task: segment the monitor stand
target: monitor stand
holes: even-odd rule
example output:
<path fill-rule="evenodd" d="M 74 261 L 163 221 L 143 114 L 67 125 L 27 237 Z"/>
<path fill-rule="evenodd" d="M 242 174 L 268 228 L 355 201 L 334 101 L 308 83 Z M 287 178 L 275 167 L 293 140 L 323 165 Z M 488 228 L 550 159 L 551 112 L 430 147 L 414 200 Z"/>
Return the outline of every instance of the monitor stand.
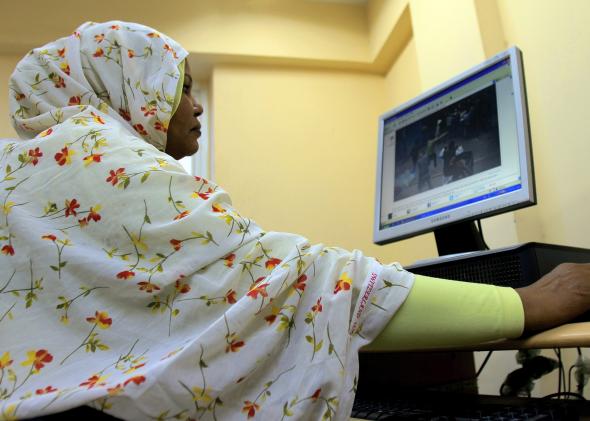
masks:
<path fill-rule="evenodd" d="M 439 256 L 476 251 L 487 250 L 482 233 L 478 230 L 474 221 L 468 221 L 462 222 L 435 229 L 434 233 Z"/>

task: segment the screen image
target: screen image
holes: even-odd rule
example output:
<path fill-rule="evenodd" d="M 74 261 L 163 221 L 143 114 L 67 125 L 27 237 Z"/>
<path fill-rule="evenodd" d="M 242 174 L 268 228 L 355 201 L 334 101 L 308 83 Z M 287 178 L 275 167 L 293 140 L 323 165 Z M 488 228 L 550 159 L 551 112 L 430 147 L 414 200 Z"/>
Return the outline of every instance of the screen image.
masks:
<path fill-rule="evenodd" d="M 399 130 L 396 135 L 395 154 L 394 198 L 400 200 L 485 171 L 500 165 L 501 159 L 498 126 L 498 114 L 496 108 L 496 90 L 494 84 L 453 104 Z"/>
<path fill-rule="evenodd" d="M 492 215 L 535 203 L 534 185 L 522 64 L 519 50 L 514 47 L 502 53 L 382 115 L 379 120 L 379 129 L 374 234 L 374 241 L 380 244 L 434 230 L 442 226 Z"/>

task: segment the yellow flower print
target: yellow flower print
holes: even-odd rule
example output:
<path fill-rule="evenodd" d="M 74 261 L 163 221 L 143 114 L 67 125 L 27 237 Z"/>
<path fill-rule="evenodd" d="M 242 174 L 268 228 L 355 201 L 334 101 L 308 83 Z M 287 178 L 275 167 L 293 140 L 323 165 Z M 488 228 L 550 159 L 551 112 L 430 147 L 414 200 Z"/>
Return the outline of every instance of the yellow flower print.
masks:
<path fill-rule="evenodd" d="M 193 387 L 192 390 L 194 394 L 193 400 L 198 403 L 201 403 L 206 405 L 214 399 L 210 396 L 211 390 L 210 388 L 203 389 L 199 387 Z"/>
<path fill-rule="evenodd" d="M 10 355 L 9 352 L 4 352 L 0 358 L 0 369 L 3 369 L 11 365 L 13 361 L 13 360 L 10 359 Z"/>
<path fill-rule="evenodd" d="M 60 65 L 61 70 L 68 75 L 70 75 L 70 67 L 68 63 L 64 61 Z"/>
<path fill-rule="evenodd" d="M 217 203 L 213 203 L 212 208 L 213 212 L 218 213 L 225 213 L 226 211 L 226 209 L 220 204 L 216 202 Z"/>
<path fill-rule="evenodd" d="M 110 327 L 112 324 L 112 319 L 108 317 L 108 313 L 105 311 L 96 311 L 94 317 L 90 317 L 86 318 L 87 321 L 91 323 L 96 323 L 97 326 L 102 329 L 106 329 Z"/>
<path fill-rule="evenodd" d="M 17 404 L 10 404 L 12 405 L 8 405 L 5 409 L 2 410 L 1 416 L 2 414 L 2 419 L 6 421 L 17 421 L 18 419 L 16 415 Z"/>
<path fill-rule="evenodd" d="M 101 102 L 98 107 L 98 109 L 102 112 L 107 113 L 109 108 L 108 104 L 105 102 Z M 93 113 L 94 119 L 95 121 L 100 124 L 104 124 L 104 120 L 100 117 L 94 114 Z"/>
<path fill-rule="evenodd" d="M 5 215 L 8 215 L 10 213 L 11 209 L 16 203 L 11 201 L 7 201 L 3 207 L 3 211 Z"/>
<path fill-rule="evenodd" d="M 352 282 L 347 272 L 344 272 L 340 277 L 336 284 L 336 286 L 334 290 L 334 294 L 336 294 L 341 291 L 346 291 L 350 290 L 350 289 Z"/>
<path fill-rule="evenodd" d="M 32 366 L 32 373 L 34 374 L 40 371 L 45 365 L 45 364 L 49 363 L 53 360 L 53 356 L 45 349 L 41 349 L 37 350 L 27 351 L 27 360 L 21 363 L 21 366 Z"/>
<path fill-rule="evenodd" d="M 148 250 L 148 246 L 139 238 L 134 235 L 136 234 L 131 234 L 131 238 L 134 245 L 139 249 L 143 250 L 144 252 Z"/>

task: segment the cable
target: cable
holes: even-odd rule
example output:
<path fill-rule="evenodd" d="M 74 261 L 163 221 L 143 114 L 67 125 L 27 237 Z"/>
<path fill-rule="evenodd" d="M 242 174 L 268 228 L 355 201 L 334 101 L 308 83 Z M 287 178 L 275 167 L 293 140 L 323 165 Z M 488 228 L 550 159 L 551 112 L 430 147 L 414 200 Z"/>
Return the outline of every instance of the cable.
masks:
<path fill-rule="evenodd" d="M 577 365 L 573 364 L 572 365 L 568 371 L 568 393 L 571 392 L 571 375 L 572 371 L 576 366 Z"/>
<path fill-rule="evenodd" d="M 564 390 L 565 392 L 565 385 L 566 387 L 565 378 L 565 371 L 563 365 L 561 354 L 561 349 L 559 348 L 554 348 L 554 352 L 555 352 L 558 359 L 558 365 L 559 369 L 558 374 L 558 394 L 562 393 L 561 387 L 562 383 L 562 379 L 563 380 L 563 384 Z"/>
<path fill-rule="evenodd" d="M 487 363 L 493 352 L 494 351 L 489 351 L 481 365 L 476 374 L 475 377 L 477 379 L 481 373 L 483 369 Z"/>
<path fill-rule="evenodd" d="M 577 393 L 569 392 L 561 392 L 559 393 L 555 393 L 547 395 L 541 398 L 542 399 L 548 399 L 559 398 L 563 396 L 575 397 L 579 399 L 580 400 L 586 400 L 583 396 Z"/>

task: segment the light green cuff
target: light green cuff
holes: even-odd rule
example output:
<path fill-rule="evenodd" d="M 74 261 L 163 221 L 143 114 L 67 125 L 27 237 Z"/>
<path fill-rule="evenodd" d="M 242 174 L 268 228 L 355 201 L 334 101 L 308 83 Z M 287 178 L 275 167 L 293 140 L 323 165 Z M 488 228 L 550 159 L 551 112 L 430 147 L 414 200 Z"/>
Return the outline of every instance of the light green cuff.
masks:
<path fill-rule="evenodd" d="M 182 95 L 184 83 L 185 66 L 185 62 L 184 60 L 179 63 L 178 67 L 180 74 L 175 93 L 171 116 L 174 115 L 179 105 Z"/>
<path fill-rule="evenodd" d="M 449 348 L 480 343 L 505 338 L 513 338 L 521 336 L 524 328 L 524 310 L 519 296 L 514 289 L 483 284 L 445 280 L 416 275 L 414 286 L 405 302 L 373 343 L 364 348 L 368 350 L 408 350 L 442 348 Z"/>

